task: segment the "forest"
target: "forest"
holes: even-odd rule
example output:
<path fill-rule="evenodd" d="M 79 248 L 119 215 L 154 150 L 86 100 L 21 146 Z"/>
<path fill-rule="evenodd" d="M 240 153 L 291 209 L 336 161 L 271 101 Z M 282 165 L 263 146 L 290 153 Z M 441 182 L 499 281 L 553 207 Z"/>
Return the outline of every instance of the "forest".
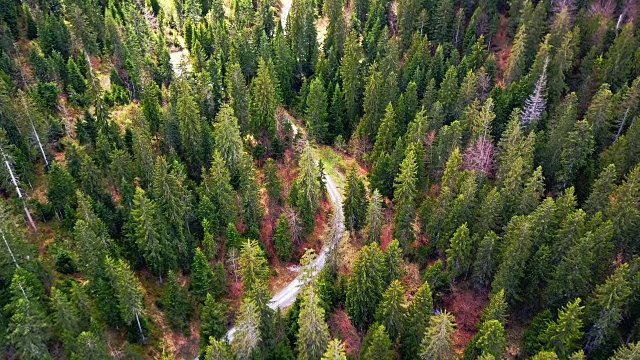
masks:
<path fill-rule="evenodd" d="M 640 0 L 0 0 L 0 358 L 11 360 L 193 359 L 202 360 L 496 360 L 503 359 L 566 360 L 640 360 Z"/>

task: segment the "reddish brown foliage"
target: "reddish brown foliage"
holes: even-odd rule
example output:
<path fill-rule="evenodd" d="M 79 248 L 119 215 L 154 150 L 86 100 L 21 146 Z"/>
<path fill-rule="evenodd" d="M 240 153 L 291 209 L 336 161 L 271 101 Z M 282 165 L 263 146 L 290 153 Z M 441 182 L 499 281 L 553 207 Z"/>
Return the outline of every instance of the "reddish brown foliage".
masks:
<path fill-rule="evenodd" d="M 334 338 L 338 338 L 342 340 L 344 344 L 346 354 L 351 357 L 357 357 L 360 352 L 361 346 L 361 338 L 344 310 L 336 310 L 334 313 L 328 323 L 331 335 Z"/>
<path fill-rule="evenodd" d="M 477 139 L 472 142 L 463 155 L 463 165 L 464 169 L 474 171 L 477 173 L 483 173 L 490 178 L 496 168 L 495 153 L 493 142 L 489 139 L 483 137 Z"/>
<path fill-rule="evenodd" d="M 475 293 L 471 290 L 458 288 L 454 287 L 451 294 L 443 298 L 444 307 L 452 313 L 455 317 L 457 326 L 453 341 L 457 352 L 462 353 L 477 331 L 477 327 L 480 321 L 482 310 L 487 301 L 486 297 Z"/>

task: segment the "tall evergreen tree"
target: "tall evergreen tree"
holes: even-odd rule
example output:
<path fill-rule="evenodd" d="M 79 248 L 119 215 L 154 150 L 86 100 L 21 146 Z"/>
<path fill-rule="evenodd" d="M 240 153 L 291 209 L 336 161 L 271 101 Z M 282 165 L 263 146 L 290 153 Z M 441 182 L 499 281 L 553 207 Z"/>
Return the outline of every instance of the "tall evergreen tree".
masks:
<path fill-rule="evenodd" d="M 414 240 L 413 223 L 415 219 L 416 211 L 415 197 L 417 192 L 417 168 L 416 159 L 414 151 L 409 151 L 400 166 L 400 171 L 394 183 L 395 191 L 394 201 L 396 204 L 396 214 L 394 220 L 394 238 L 398 239 L 403 248 L 407 249 Z"/>
<path fill-rule="evenodd" d="M 371 244 L 365 246 L 361 249 L 355 262 L 352 275 L 348 280 L 346 298 L 346 308 L 355 326 L 362 328 L 371 322 L 384 290 L 384 280 L 383 255 L 377 244 Z"/>
<path fill-rule="evenodd" d="M 231 347 L 238 360 L 247 360 L 252 359 L 257 350 L 262 338 L 259 327 L 260 327 L 260 314 L 259 309 L 253 300 L 247 297 L 245 297 L 242 302 L 237 320 L 236 321 L 236 331 L 232 342 L 231 343 Z"/>
<path fill-rule="evenodd" d="M 399 280 L 393 280 L 384 293 L 376 314 L 376 320 L 379 324 L 384 325 L 391 340 L 394 341 L 399 338 L 400 334 L 403 333 L 403 322 L 405 317 L 404 298 L 405 290 Z"/>
<path fill-rule="evenodd" d="M 421 345 L 420 354 L 420 359 L 436 359 L 449 360 L 455 358 L 455 353 L 452 341 L 452 337 L 456 324 L 453 316 L 445 310 L 444 310 L 431 317 L 428 329 L 426 331 Z"/>
<path fill-rule="evenodd" d="M 369 359 L 390 360 L 394 358 L 394 352 L 392 348 L 392 342 L 387 333 L 384 325 L 375 325 L 370 330 L 370 334 L 368 334 L 370 342 L 367 347 L 362 356 L 363 359 Z"/>
<path fill-rule="evenodd" d="M 376 188 L 371 195 L 367 209 L 365 225 L 365 241 L 367 244 L 374 243 L 379 243 L 382 232 L 382 228 L 384 224 L 384 215 L 382 207 L 382 198 L 378 190 Z"/>
<path fill-rule="evenodd" d="M 345 190 L 345 198 L 342 204 L 344 216 L 347 221 L 349 227 L 352 232 L 356 232 L 363 228 L 365 222 L 366 210 L 366 189 L 362 178 L 358 175 L 358 171 L 355 164 L 350 167 L 347 176 Z"/>
<path fill-rule="evenodd" d="M 250 121 L 251 129 L 260 139 L 270 140 L 275 134 L 276 123 L 277 95 L 273 80 L 273 76 L 264 60 L 260 58 L 257 75 L 251 83 L 250 111 L 251 117 Z"/>
<path fill-rule="evenodd" d="M 539 336 L 546 348 L 553 351 L 563 358 L 567 358 L 572 353 L 580 348 L 580 342 L 583 336 L 582 327 L 583 324 L 582 319 L 584 306 L 580 306 L 581 299 L 579 297 L 574 301 L 569 303 L 559 311 L 558 320 L 550 323 L 545 331 Z"/>
<path fill-rule="evenodd" d="M 324 143 L 327 141 L 328 129 L 328 108 L 327 91 L 326 93 L 322 80 L 317 77 L 311 82 L 309 93 L 306 101 L 305 122 L 309 131 L 311 136 L 319 143 Z"/>

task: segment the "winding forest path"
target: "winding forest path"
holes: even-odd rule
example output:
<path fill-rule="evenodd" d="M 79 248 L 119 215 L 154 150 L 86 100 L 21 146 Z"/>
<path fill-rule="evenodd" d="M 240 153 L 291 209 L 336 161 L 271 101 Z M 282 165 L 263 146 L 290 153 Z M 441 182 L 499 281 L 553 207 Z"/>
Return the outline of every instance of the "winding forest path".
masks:
<path fill-rule="evenodd" d="M 326 189 L 333 206 L 334 216 L 335 221 L 333 225 L 336 228 L 328 233 L 334 236 L 341 238 L 345 230 L 344 223 L 344 217 L 342 209 L 342 196 L 333 178 L 325 171 L 326 185 Z M 268 306 L 273 310 L 286 308 L 292 305 L 301 289 L 302 281 L 302 274 L 299 274 L 296 278 L 272 297 Z M 313 274 L 316 276 L 324 267 L 326 263 L 326 259 L 330 244 L 337 244 L 337 241 L 325 241 L 322 249 L 315 260 L 314 266 L 315 270 Z M 228 332 L 226 337 L 230 343 L 233 339 L 236 329 L 234 326 Z M 292 121 L 292 127 L 295 133 L 299 132 L 296 126 Z"/>

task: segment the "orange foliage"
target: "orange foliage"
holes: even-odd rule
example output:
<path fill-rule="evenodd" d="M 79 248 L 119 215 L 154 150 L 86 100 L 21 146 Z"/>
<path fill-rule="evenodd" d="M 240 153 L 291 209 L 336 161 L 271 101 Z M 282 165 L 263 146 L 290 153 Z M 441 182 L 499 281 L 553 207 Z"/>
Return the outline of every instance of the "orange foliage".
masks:
<path fill-rule="evenodd" d="M 336 310 L 333 314 L 328 323 L 331 335 L 334 338 L 338 338 L 342 340 L 344 344 L 346 354 L 351 357 L 356 357 L 359 355 L 361 347 L 361 338 L 354 326 L 352 325 L 348 316 L 344 310 Z"/>

